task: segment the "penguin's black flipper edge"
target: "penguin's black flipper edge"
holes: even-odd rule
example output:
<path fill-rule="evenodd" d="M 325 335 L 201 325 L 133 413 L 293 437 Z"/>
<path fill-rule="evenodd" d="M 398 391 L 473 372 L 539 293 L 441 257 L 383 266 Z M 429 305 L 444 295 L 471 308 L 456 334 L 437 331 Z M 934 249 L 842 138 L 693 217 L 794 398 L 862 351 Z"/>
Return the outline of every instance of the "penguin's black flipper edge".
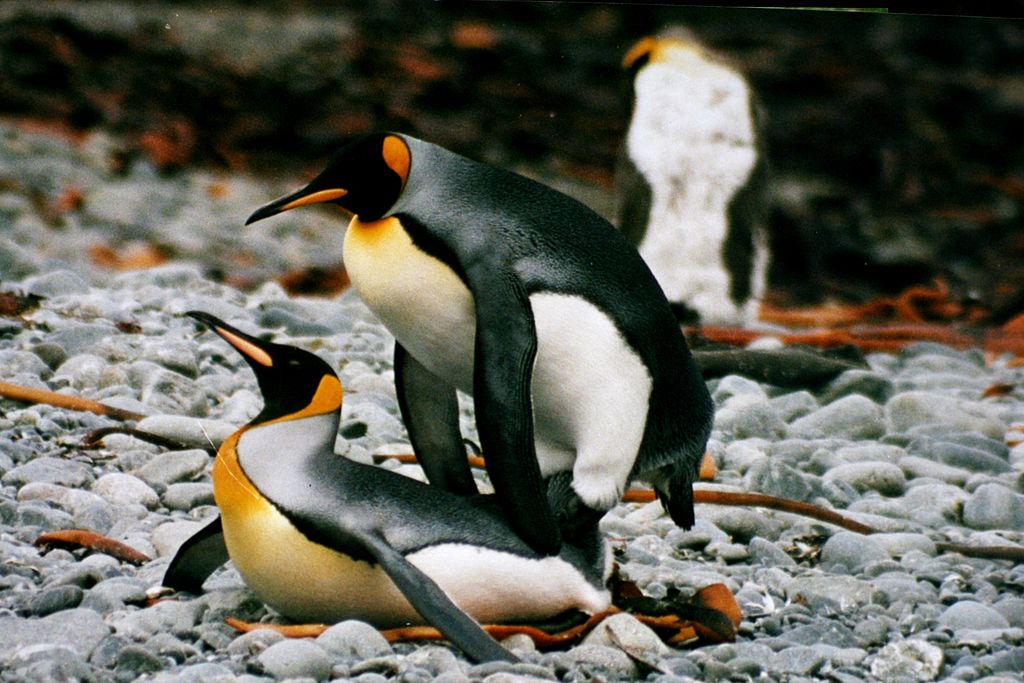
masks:
<path fill-rule="evenodd" d="M 185 541 L 179 548 L 165 572 L 161 585 L 180 591 L 186 591 L 197 595 L 201 593 L 203 583 L 215 570 L 227 562 L 229 558 L 224 539 L 220 516 L 219 515 Z"/>
<path fill-rule="evenodd" d="M 474 296 L 477 321 L 474 366 L 474 400 L 478 430 L 487 470 L 499 502 L 517 534 L 537 552 L 547 555 L 557 555 L 562 544 L 557 523 L 546 501 L 546 487 L 535 452 L 531 392 L 532 373 L 537 347 L 535 326 L 527 292 L 520 283 L 498 269 L 490 269 L 487 274 L 469 273 L 475 289 L 482 287 L 486 294 Z"/>
<path fill-rule="evenodd" d="M 465 452 L 459 427 L 459 407 L 455 388 L 429 371 L 396 341 L 394 360 L 395 382 L 399 406 L 414 452 L 430 483 L 458 495 L 473 495 L 478 493 Z"/>
<path fill-rule="evenodd" d="M 478 662 L 497 661 L 519 662 L 518 658 L 484 631 L 479 624 L 457 606 L 434 581 L 411 563 L 377 534 L 370 532 L 351 532 L 387 574 L 418 613 L 471 659 Z"/>

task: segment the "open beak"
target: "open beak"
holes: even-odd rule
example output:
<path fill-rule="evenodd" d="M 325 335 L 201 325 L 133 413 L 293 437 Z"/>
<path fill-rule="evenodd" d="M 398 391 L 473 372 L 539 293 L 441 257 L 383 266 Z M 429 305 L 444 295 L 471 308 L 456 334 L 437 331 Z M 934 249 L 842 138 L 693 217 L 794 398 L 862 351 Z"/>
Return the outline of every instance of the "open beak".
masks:
<path fill-rule="evenodd" d="M 245 225 L 273 216 L 297 207 L 320 203 L 330 202 L 346 195 L 348 191 L 341 188 L 321 189 L 317 190 L 307 187 L 273 201 L 259 208 L 246 220 Z"/>
<path fill-rule="evenodd" d="M 244 358 L 252 364 L 268 367 L 273 366 L 273 359 L 266 349 L 264 342 L 233 327 L 213 315 L 200 311 L 188 311 L 187 315 L 206 325 L 213 331 L 234 347 Z"/>

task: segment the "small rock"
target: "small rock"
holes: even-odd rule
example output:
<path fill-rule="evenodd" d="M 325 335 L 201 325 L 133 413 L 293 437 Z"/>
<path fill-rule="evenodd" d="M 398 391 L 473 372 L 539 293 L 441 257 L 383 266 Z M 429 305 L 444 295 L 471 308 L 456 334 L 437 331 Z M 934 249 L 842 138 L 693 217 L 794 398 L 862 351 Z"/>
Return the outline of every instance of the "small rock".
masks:
<path fill-rule="evenodd" d="M 159 498 L 154 490 L 142 480 L 132 475 L 118 472 L 113 472 L 101 476 L 92 486 L 92 491 L 112 504 L 125 506 L 138 504 L 150 509 L 156 508 L 160 502 Z"/>
<path fill-rule="evenodd" d="M 291 678 L 311 678 L 319 681 L 327 679 L 331 672 L 331 663 L 324 649 L 310 639 L 286 639 L 271 645 L 258 656 L 257 660 L 266 672 L 280 679 Z"/>
<path fill-rule="evenodd" d="M 866 461 L 849 463 L 836 466 L 824 474 L 824 481 L 841 481 L 847 483 L 859 492 L 874 490 L 886 496 L 897 496 L 903 493 L 906 487 L 906 480 L 903 471 L 895 464 L 883 462 L 870 462 Z"/>
<path fill-rule="evenodd" d="M 784 585 L 787 598 L 793 600 L 803 600 L 811 611 L 830 610 L 844 612 L 853 608 L 873 604 L 881 604 L 885 602 L 885 595 L 869 583 L 849 576 L 836 575 L 828 576 L 793 577 Z"/>
<path fill-rule="evenodd" d="M 943 464 L 927 458 L 912 455 L 908 455 L 901 458 L 898 464 L 908 477 L 915 478 L 930 478 L 960 487 L 964 486 L 971 474 L 968 470 Z"/>
<path fill-rule="evenodd" d="M 658 635 L 647 626 L 638 621 L 633 615 L 626 613 L 618 613 L 600 622 L 583 640 L 583 645 L 598 645 L 618 648 L 631 656 L 639 659 L 656 661 L 657 657 L 664 656 L 671 652 Z"/>
<path fill-rule="evenodd" d="M 768 669 L 775 673 L 803 676 L 813 676 L 826 662 L 826 657 L 816 649 L 808 646 L 793 646 L 775 653 L 766 664 Z"/>
<path fill-rule="evenodd" d="M 1016 628 L 1024 628 L 1024 598 L 1008 596 L 991 606 L 1006 618 L 1010 626 Z"/>
<path fill-rule="evenodd" d="M 80 275 L 70 270 L 64 269 L 59 269 L 26 278 L 23 283 L 24 288 L 27 293 L 43 297 L 50 298 L 74 294 L 87 294 L 90 289 L 88 282 Z"/>
<path fill-rule="evenodd" d="M 82 655 L 66 645 L 43 643 L 21 647 L 11 654 L 5 653 L 0 654 L 0 665 L 6 674 L 5 679 L 15 681 L 73 681 L 88 680 L 92 678 L 91 669 Z"/>
<path fill-rule="evenodd" d="M 790 438 L 799 439 L 812 439 L 830 437 L 850 439 L 875 439 L 885 434 L 885 426 L 882 408 L 866 397 L 854 394 L 837 400 L 791 423 L 788 432 Z"/>
<path fill-rule="evenodd" d="M 753 464 L 747 472 L 744 479 L 746 489 L 779 497 L 803 501 L 809 501 L 816 497 L 821 492 L 820 485 L 809 476 L 802 473 L 783 462 L 772 459 L 764 459 Z"/>
<path fill-rule="evenodd" d="M 172 484 L 164 491 L 162 498 L 163 502 L 169 509 L 187 511 L 202 505 L 214 505 L 214 499 L 212 483 L 204 482 L 185 482 Z"/>
<path fill-rule="evenodd" d="M 939 623 L 955 631 L 974 631 L 1009 628 L 1009 623 L 1005 617 L 992 607 L 970 600 L 963 600 L 955 603 L 946 609 L 938 618 Z"/>
<path fill-rule="evenodd" d="M 789 393 L 770 399 L 769 404 L 775 412 L 785 423 L 789 423 L 797 419 L 813 412 L 820 407 L 818 402 L 809 391 L 798 391 Z"/>
<path fill-rule="evenodd" d="M 1008 461 L 983 449 L 952 442 L 942 441 L 933 441 L 927 445 L 927 456 L 947 465 L 964 469 L 974 472 L 985 472 L 997 474 L 1012 471 Z M 913 442 L 909 448 L 913 453 L 915 449 Z"/>
<path fill-rule="evenodd" d="M 39 619 L 24 619 L 10 615 L 0 614 L 0 652 L 11 651 L 15 648 L 44 643 L 54 643 L 72 648 L 83 657 L 89 657 L 95 647 L 109 634 L 110 630 L 99 614 L 91 610 L 79 608 L 65 610 Z"/>
<path fill-rule="evenodd" d="M 841 531 L 833 535 L 823 546 L 821 552 L 821 564 L 824 569 L 853 574 L 857 573 L 870 563 L 889 559 L 889 554 L 879 545 L 873 541 L 872 537 L 845 531 Z"/>
<path fill-rule="evenodd" d="M 283 641 L 285 637 L 273 629 L 267 628 L 259 628 L 234 638 L 226 648 L 228 654 L 234 656 L 250 657 L 260 654 L 273 644 Z"/>
<path fill-rule="evenodd" d="M 934 680 L 938 675 L 944 663 L 943 650 L 923 640 L 903 640 L 888 644 L 877 653 L 870 667 L 871 674 L 879 680 L 896 680 L 900 679 L 923 680 Z"/>
<path fill-rule="evenodd" d="M 874 534 L 870 535 L 871 540 L 886 551 L 892 557 L 900 557 L 912 551 L 918 551 L 930 556 L 935 556 L 937 552 L 936 544 L 928 536 L 918 533 L 908 533 L 892 532 Z"/>
<path fill-rule="evenodd" d="M 885 404 L 885 414 L 894 432 L 905 432 L 918 425 L 927 424 L 940 424 L 955 428 L 961 431 L 973 431 L 995 439 L 1000 439 L 1006 430 L 1006 424 L 997 417 L 997 411 L 974 402 L 960 400 L 936 393 L 920 391 L 908 391 L 895 396 Z"/>
<path fill-rule="evenodd" d="M 159 488 L 165 487 L 171 484 L 192 479 L 202 473 L 211 462 L 211 458 L 205 450 L 196 449 L 181 451 L 173 451 L 159 454 L 135 472 L 136 476 L 151 486 Z"/>
<path fill-rule="evenodd" d="M 317 637 L 316 642 L 328 652 L 338 657 L 362 660 L 392 654 L 392 647 L 380 632 L 372 626 L 364 622 L 356 620 L 346 620 L 333 625 Z"/>
<path fill-rule="evenodd" d="M 749 545 L 750 553 L 753 560 L 758 564 L 780 567 L 796 566 L 796 561 L 791 557 L 779 546 L 772 542 L 760 537 L 755 537 L 750 540 Z"/>
<path fill-rule="evenodd" d="M 83 488 L 93 481 L 94 477 L 91 467 L 82 462 L 45 456 L 13 468 L 6 473 L 2 479 L 4 485 L 21 486 L 31 482 L 42 482 L 60 485 L 70 488 Z"/>
<path fill-rule="evenodd" d="M 626 653 L 617 648 L 598 645 L 580 645 L 560 654 L 558 660 L 564 666 L 574 666 L 579 668 L 589 677 L 600 675 L 623 679 L 634 679 L 637 674 L 637 665 Z"/>
<path fill-rule="evenodd" d="M 28 611 L 32 614 L 38 616 L 44 616 L 75 607 L 81 603 L 84 593 L 80 587 L 73 585 L 62 585 L 42 590 L 32 596 L 28 604 Z"/>
<path fill-rule="evenodd" d="M 965 525 L 975 529 L 996 529 L 1017 530 L 1024 529 L 1024 497 L 1001 485 L 993 483 L 980 485 L 963 505 L 963 520 Z"/>

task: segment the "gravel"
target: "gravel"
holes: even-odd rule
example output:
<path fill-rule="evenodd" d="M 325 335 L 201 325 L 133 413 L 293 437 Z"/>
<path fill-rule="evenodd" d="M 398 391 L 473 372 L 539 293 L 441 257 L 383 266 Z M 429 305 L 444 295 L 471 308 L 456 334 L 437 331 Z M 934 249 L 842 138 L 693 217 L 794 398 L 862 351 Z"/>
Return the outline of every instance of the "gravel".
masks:
<path fill-rule="evenodd" d="M 885 532 L 867 537 L 788 513 L 700 505 L 694 530 L 679 530 L 654 505 L 620 504 L 602 521 L 623 575 L 657 598 L 676 588 L 683 596 L 721 580 L 736 594 L 744 615 L 736 643 L 685 649 L 665 646 L 630 615 L 617 616 L 567 652 L 539 652 L 520 636 L 509 640 L 523 663 L 470 665 L 459 653 L 439 644 L 389 644 L 368 624 L 342 621 L 316 639 L 286 640 L 266 629 L 240 635 L 223 622 L 228 615 L 258 622 L 276 617 L 251 594 L 230 565 L 210 578 L 205 595 L 150 602 L 145 591 L 158 583 L 176 547 L 213 514 L 208 449 L 260 410 L 259 392 L 242 360 L 181 315 L 194 307 L 211 312 L 244 329 L 313 350 L 337 368 L 347 391 L 336 452 L 366 462 L 376 453 L 409 450 L 392 385 L 391 338 L 351 291 L 331 299 L 291 298 L 274 282 L 243 292 L 207 276 L 242 240 L 254 254 L 253 279 L 340 253 L 338 224 L 311 214 L 267 231 L 238 228 L 248 211 L 283 188 L 257 187 L 254 181 L 227 179 L 229 192 L 203 202 L 192 196 L 208 177 L 165 178 L 140 165 L 115 180 L 77 149 L 5 129 L 12 155 L 46 170 L 26 179 L 74 178 L 86 197 L 86 210 L 69 216 L 60 231 L 40 224 L 29 205 L 0 186 L 0 209 L 15 226 L 0 239 L 1 291 L 44 295 L 36 308 L 0 319 L 0 380 L 63 391 L 149 415 L 136 426 L 182 444 L 170 450 L 124 435 L 109 435 L 97 450 L 78 446 L 90 430 L 120 424 L 109 418 L 49 406 L 0 403 L 0 681 L 86 678 L 101 681 L 267 681 L 275 678 L 384 680 L 581 680 L 585 678 L 855 680 L 1020 678 L 1024 653 L 1024 567 L 938 550 L 937 543 L 1024 546 L 1024 371 L 1001 356 L 985 362 L 979 353 L 920 343 L 897 353 L 868 355 L 869 368 L 848 371 L 818 391 L 783 389 L 732 375 L 708 383 L 719 410 L 709 449 L 720 470 L 713 488 L 769 493 L 832 507 Z M 142 201 L 93 209 L 91 197 L 108 185 L 155 196 L 181 229 L 193 225 L 194 234 L 174 238 L 183 258 L 151 269 L 110 274 L 82 256 L 102 234 L 132 234 L 147 240 L 162 228 Z M 34 547 L 39 532 L 79 527 L 110 536 L 155 558 L 139 568 L 99 554 Z M 475 441 L 471 402 L 462 401 L 463 433 Z M 185 222 L 177 208 L 187 206 L 195 221 Z M 984 393 L 993 384 L 1010 390 Z"/>

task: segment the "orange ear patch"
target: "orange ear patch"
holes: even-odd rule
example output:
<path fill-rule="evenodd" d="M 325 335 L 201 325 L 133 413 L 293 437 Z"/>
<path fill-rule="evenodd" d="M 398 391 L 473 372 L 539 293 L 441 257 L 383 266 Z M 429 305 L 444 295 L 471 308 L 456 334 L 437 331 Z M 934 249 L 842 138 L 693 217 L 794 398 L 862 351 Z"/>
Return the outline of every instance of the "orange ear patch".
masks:
<path fill-rule="evenodd" d="M 386 165 L 398 174 L 401 179 L 403 188 L 408 178 L 409 171 L 411 164 L 411 153 L 406 143 L 399 137 L 393 135 L 389 135 L 384 138 L 382 150 L 382 156 Z"/>
<path fill-rule="evenodd" d="M 623 58 L 621 64 L 622 68 L 629 68 L 639 59 L 655 51 L 658 45 L 658 40 L 653 37 L 646 37 L 641 39 L 629 49 Z"/>

